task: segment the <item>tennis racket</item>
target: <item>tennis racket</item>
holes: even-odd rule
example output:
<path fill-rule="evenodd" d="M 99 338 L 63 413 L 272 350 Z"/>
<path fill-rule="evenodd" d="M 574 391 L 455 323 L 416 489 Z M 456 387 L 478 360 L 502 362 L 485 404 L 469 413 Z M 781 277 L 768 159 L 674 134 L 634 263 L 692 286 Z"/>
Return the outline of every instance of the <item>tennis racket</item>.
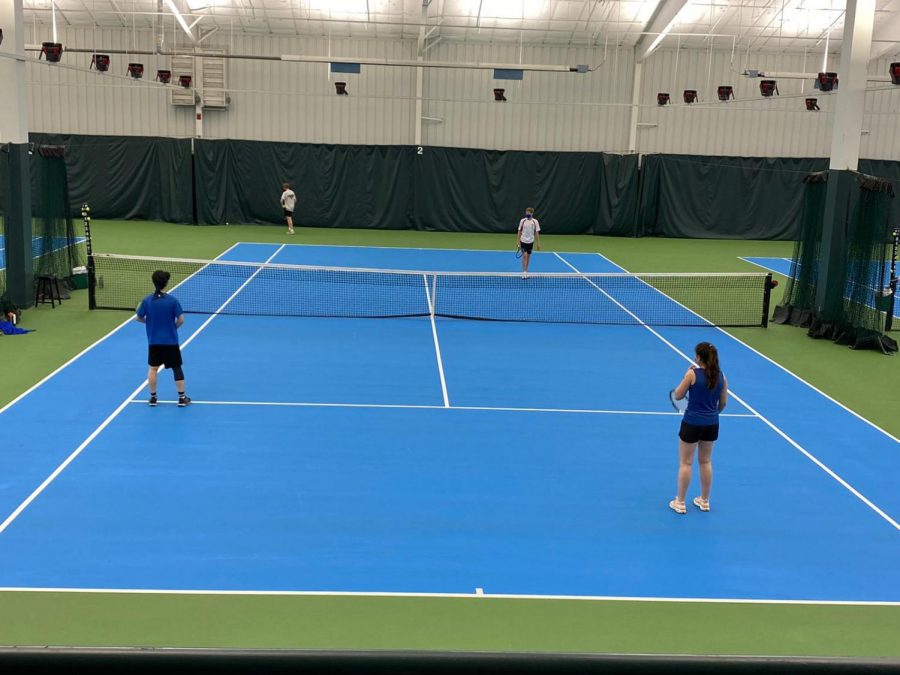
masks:
<path fill-rule="evenodd" d="M 669 396 L 670 401 L 674 409 L 678 412 L 682 414 L 685 412 L 688 406 L 688 400 L 689 394 L 686 392 L 684 397 L 680 400 L 675 398 L 675 391 L 674 389 L 670 391 Z"/>
<path fill-rule="evenodd" d="M 523 255 L 523 251 L 521 246 L 518 246 L 516 250 L 516 254 L 515 254 L 517 259 L 521 259 Z"/>

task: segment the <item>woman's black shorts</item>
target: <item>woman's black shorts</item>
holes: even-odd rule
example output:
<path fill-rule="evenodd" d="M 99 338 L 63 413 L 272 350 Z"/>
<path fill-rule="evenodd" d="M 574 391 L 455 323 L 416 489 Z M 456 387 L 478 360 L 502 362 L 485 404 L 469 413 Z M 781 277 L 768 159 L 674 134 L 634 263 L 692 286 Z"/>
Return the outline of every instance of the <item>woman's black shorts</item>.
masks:
<path fill-rule="evenodd" d="M 149 345 L 148 354 L 148 365 L 152 367 L 164 366 L 166 368 L 174 368 L 182 365 L 183 363 L 179 345 L 175 344 L 168 344 L 164 345 Z"/>
<path fill-rule="evenodd" d="M 679 437 L 683 442 L 693 444 L 702 441 L 716 441 L 718 438 L 719 428 L 719 424 L 700 426 L 690 424 L 682 421 L 679 433 Z"/>
<path fill-rule="evenodd" d="M 524 242 L 520 242 L 520 247 L 523 253 L 527 253 L 528 254 L 532 253 L 534 242 L 530 242 L 528 243 Z"/>

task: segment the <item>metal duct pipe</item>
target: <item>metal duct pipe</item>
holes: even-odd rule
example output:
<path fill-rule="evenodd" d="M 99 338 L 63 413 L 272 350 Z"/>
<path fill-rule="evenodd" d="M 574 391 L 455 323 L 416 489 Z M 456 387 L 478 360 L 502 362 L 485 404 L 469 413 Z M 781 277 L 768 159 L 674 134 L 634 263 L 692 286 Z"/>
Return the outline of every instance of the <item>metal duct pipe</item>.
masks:
<path fill-rule="evenodd" d="M 263 61 L 312 63 L 341 63 L 391 67 L 416 67 L 494 70 L 501 69 L 520 70 L 538 72 L 575 72 L 579 73 L 590 72 L 596 69 L 585 66 L 530 64 L 513 64 L 470 62 L 425 61 L 346 57 L 291 55 L 258 55 L 171 51 L 159 49 L 155 51 L 96 48 L 68 48 L 64 51 L 74 53 L 92 53 L 142 55 L 183 56 L 197 58 L 205 57 Z M 41 45 L 26 45 L 26 51 L 41 51 Z"/>

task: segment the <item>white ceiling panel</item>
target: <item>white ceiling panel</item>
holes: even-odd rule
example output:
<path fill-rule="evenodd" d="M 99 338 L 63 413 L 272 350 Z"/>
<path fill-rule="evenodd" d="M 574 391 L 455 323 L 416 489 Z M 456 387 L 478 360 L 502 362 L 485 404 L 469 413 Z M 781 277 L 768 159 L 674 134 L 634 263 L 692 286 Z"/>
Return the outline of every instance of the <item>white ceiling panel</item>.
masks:
<path fill-rule="evenodd" d="M 463 42 L 518 42 L 575 46 L 608 45 L 635 46 L 660 6 L 673 0 L 172 0 L 188 24 L 201 17 L 200 26 L 235 33 L 317 36 L 338 36 L 416 39 L 421 27 L 432 30 L 431 38 Z M 707 48 L 712 38 L 714 45 L 754 51 L 798 52 L 823 51 L 826 39 L 831 49 L 840 49 L 845 0 L 689 0 L 672 21 L 660 47 L 682 46 Z M 59 26 L 127 28 L 143 31 L 152 30 L 158 21 L 157 0 L 25 0 L 26 19 L 35 33 L 45 34 L 55 15 Z M 900 0 L 877 0 L 876 45 L 887 55 L 900 51 Z M 178 31 L 172 11 L 165 2 L 161 19 L 167 31 Z"/>

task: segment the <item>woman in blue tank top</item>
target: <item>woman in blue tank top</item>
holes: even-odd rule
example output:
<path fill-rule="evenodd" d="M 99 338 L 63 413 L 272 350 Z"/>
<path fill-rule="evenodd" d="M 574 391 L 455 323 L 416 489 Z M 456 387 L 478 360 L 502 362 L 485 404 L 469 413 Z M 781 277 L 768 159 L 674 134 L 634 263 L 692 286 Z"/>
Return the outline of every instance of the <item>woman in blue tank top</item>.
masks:
<path fill-rule="evenodd" d="M 692 477 L 694 451 L 699 446 L 698 460 L 701 480 L 701 495 L 694 498 L 693 504 L 705 513 L 709 511 L 709 497 L 712 478 L 711 456 L 714 443 L 718 438 L 719 424 L 719 414 L 727 405 L 727 381 L 719 366 L 718 354 L 715 346 L 708 342 L 700 342 L 695 348 L 696 366 L 690 367 L 674 393 L 676 399 L 682 399 L 687 395 L 688 405 L 683 417 L 679 433 L 679 450 L 680 460 L 677 482 L 677 497 L 669 503 L 670 508 L 680 514 L 686 513 L 685 496 Z"/>

